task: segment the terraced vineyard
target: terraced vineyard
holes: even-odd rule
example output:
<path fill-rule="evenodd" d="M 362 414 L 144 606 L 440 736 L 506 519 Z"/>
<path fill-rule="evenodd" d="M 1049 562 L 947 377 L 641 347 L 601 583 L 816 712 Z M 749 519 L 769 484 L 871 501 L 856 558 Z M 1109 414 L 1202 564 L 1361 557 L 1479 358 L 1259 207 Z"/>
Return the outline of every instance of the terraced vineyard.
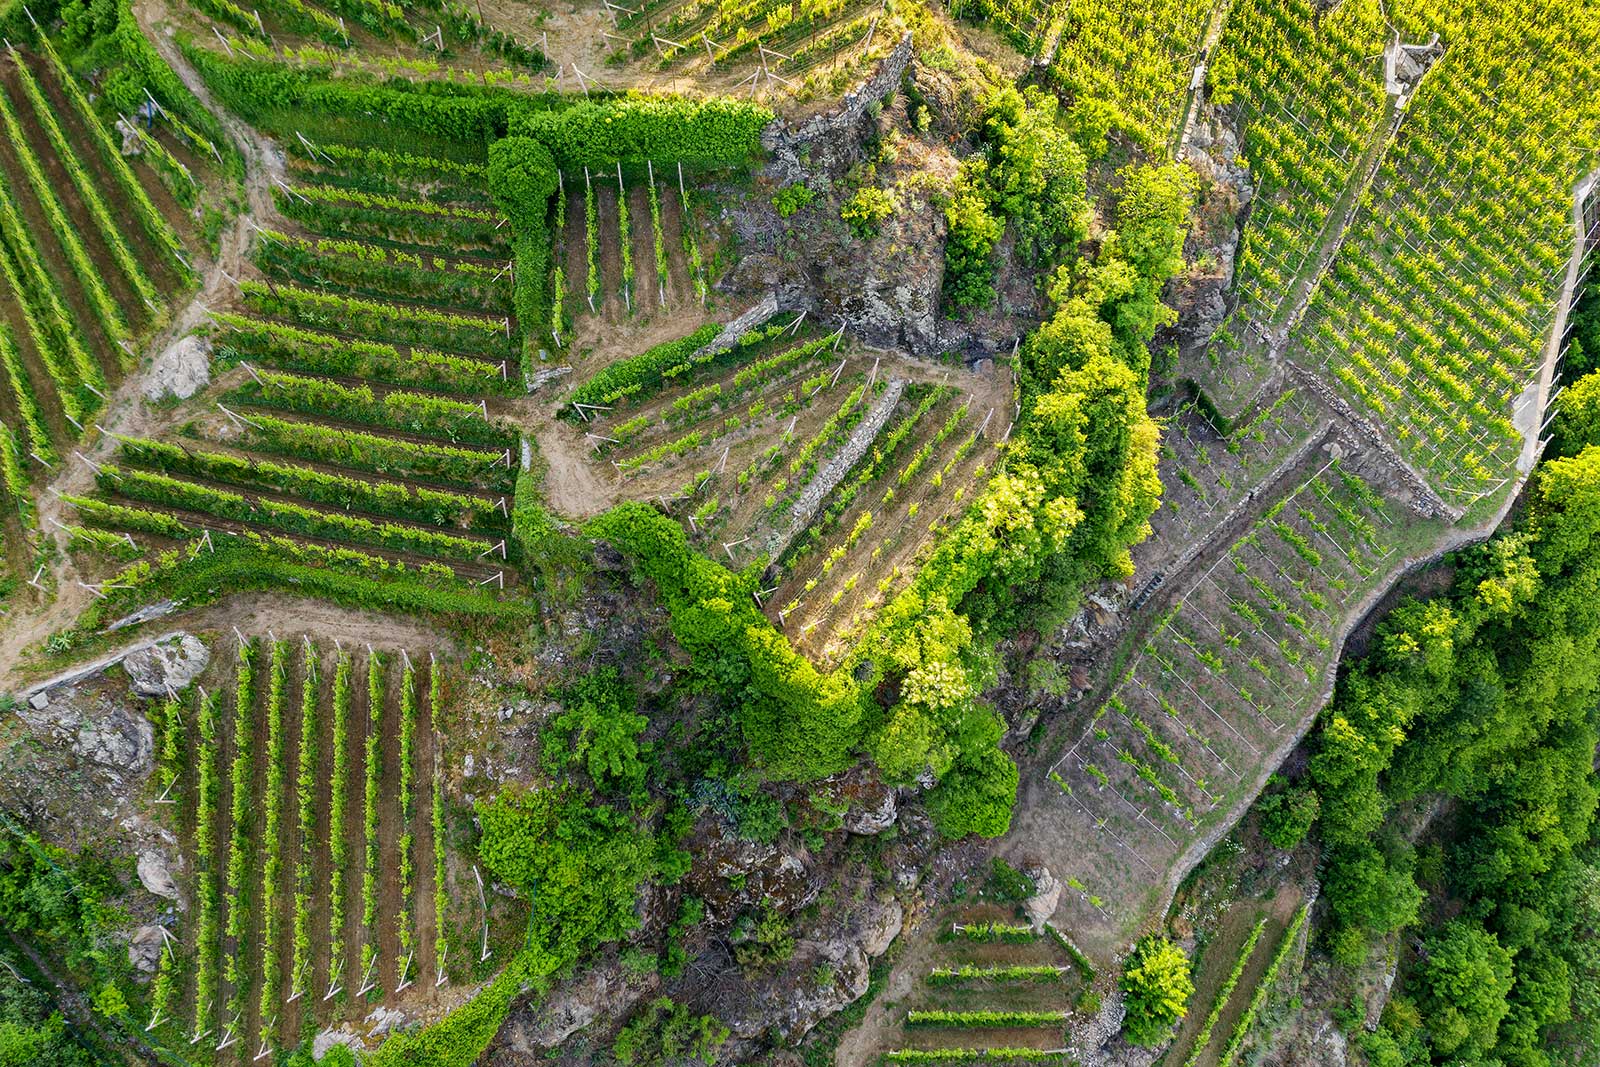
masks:
<path fill-rule="evenodd" d="M 825 662 L 836 662 L 895 592 L 906 585 L 941 530 L 964 510 L 974 486 L 992 466 L 1010 420 L 992 405 L 1009 387 L 862 352 L 837 332 L 817 332 L 793 314 L 783 314 L 733 340 L 723 340 L 714 326 L 604 368 L 572 390 L 563 417 L 580 427 L 597 464 L 609 464 L 624 498 L 658 502 L 682 522 L 693 543 L 737 569 L 760 557 L 770 560 L 759 599 L 771 619 L 799 645 Z M 952 382 L 983 387 L 983 402 Z"/>
<path fill-rule="evenodd" d="M 90 524 L 190 540 L 221 530 L 281 545 L 297 541 L 314 559 L 340 552 L 401 565 L 438 580 L 456 579 L 504 587 L 512 487 L 519 464 L 519 434 L 500 417 L 506 398 L 521 391 L 520 336 L 510 317 L 513 268 L 508 237 L 480 185 L 482 166 L 395 153 L 388 177 L 374 180 L 361 167 L 371 154 L 350 145 L 319 146 L 297 141 L 287 180 L 274 189 L 282 228 L 255 227 L 254 276 L 238 280 L 238 311 L 216 311 L 211 339 L 220 367 L 234 367 L 208 413 L 185 424 L 180 439 L 120 438 L 115 464 L 101 466 L 98 498 L 75 501 Z"/>
<path fill-rule="evenodd" d="M 1385 92 L 1386 27 L 1377 3 L 1343 4 L 1320 19 L 1312 19 L 1310 4 L 1249 2 L 1233 5 L 1212 70 L 1236 72 L 1240 85 L 1223 79 L 1235 76 L 1212 73 L 1212 99 L 1236 98 L 1244 152 L 1255 186 L 1233 280 L 1237 303 L 1229 328 L 1209 348 L 1205 384 L 1229 413 L 1245 408 L 1274 368 L 1269 349 L 1311 284 L 1341 212 L 1353 207 L 1357 184 L 1385 142 L 1398 106 Z"/>
<path fill-rule="evenodd" d="M 197 1054 L 244 1062 L 343 1020 L 358 1020 L 379 1003 L 414 1008 L 448 992 L 452 978 L 470 977 L 488 927 L 476 894 L 450 859 L 449 824 L 439 769 L 442 745 L 435 721 L 445 688 L 442 670 L 401 650 L 380 651 L 321 646 L 308 637 L 268 638 L 242 641 L 219 659 L 221 678 L 165 701 L 158 717 L 160 804 L 185 853 L 185 893 L 197 916 L 167 940 L 151 990 L 151 1032 Z"/>
<path fill-rule="evenodd" d="M 1240 800 L 1255 794 L 1259 769 L 1325 698 L 1344 612 L 1379 585 L 1395 561 L 1434 529 L 1377 492 L 1369 479 L 1384 476 L 1381 466 L 1330 459 L 1319 449 L 1318 461 L 1236 538 L 1213 557 L 1202 553 L 1108 696 L 1047 775 L 1055 789 L 1041 789 L 1059 815 L 1105 843 L 1092 867 L 1064 872 L 1082 881 L 1101 904 L 1067 901 L 1067 914 L 1084 922 L 1125 922 L 1141 905 L 1132 889 L 1166 869 Z"/>
<path fill-rule="evenodd" d="M 1401 453 L 1457 508 L 1505 485 L 1538 431 L 1521 402 L 1546 348 L 1557 297 L 1566 281 L 1574 236 L 1572 175 L 1593 169 L 1600 116 L 1561 73 L 1565 62 L 1585 62 L 1571 40 L 1528 41 L 1525 27 L 1504 14 L 1475 17 L 1419 87 L 1405 119 L 1406 134 L 1385 157 L 1329 276 L 1316 291 L 1292 354 L 1337 380 L 1343 392 L 1391 435 Z M 1567 59 L 1543 64 L 1526 78 L 1509 76 L 1531 49 Z"/>
<path fill-rule="evenodd" d="M 1151 152 L 1159 152 L 1173 141 L 1194 70 L 1217 3 L 1212 0 L 1184 0 L 1174 3 L 1150 3 L 1145 0 L 1101 0 L 1087 5 L 1065 4 L 1050 76 L 1072 100 L 1090 104 L 1105 111 L 1099 121 L 1119 128 Z"/>
<path fill-rule="evenodd" d="M 37 576 L 39 531 L 35 486 L 71 461 L 74 445 L 90 431 L 117 382 L 135 365 L 136 344 L 167 320 L 167 301 L 192 282 L 191 258 L 178 231 L 191 229 L 184 210 L 195 203 L 200 175 L 215 173 L 195 153 L 205 139 L 166 111 L 161 127 L 135 128 L 143 163 L 125 159 L 111 129 L 50 43 L 42 38 L 35 52 L 9 47 L 0 62 L 0 355 L 0 474 L 8 501 L 3 522 L 9 578 L 17 583 Z"/>
<path fill-rule="evenodd" d="M 619 46 L 610 53 L 614 62 L 627 57 L 647 64 L 647 68 L 676 76 L 736 78 L 753 93 L 759 89 L 781 92 L 815 88 L 835 62 L 857 63 L 872 58 L 866 54 L 875 39 L 881 48 L 892 40 L 890 32 L 877 33 L 886 9 L 881 0 L 766 0 L 734 5 L 706 0 L 643 0 L 635 6 L 618 4 L 609 10 L 617 33 L 611 40 Z"/>
<path fill-rule="evenodd" d="M 644 325 L 654 318 L 708 303 L 711 280 L 707 263 L 710 252 L 695 214 L 693 173 L 687 183 L 682 165 L 648 162 L 642 167 L 595 173 L 588 170 L 560 176 L 555 212 L 553 286 L 550 330 L 557 347 L 581 346 L 621 325 Z"/>
<path fill-rule="evenodd" d="M 1065 1064 L 1071 1062 L 1066 1040 L 1075 1006 L 1094 976 L 1085 972 L 1083 959 L 1056 930 L 1019 925 L 1012 909 L 981 903 L 958 910 L 940 926 L 935 948 L 921 964 L 915 987 L 904 1002 L 889 1006 L 882 1061 L 891 1064 L 929 1064 L 966 1062 Z"/>

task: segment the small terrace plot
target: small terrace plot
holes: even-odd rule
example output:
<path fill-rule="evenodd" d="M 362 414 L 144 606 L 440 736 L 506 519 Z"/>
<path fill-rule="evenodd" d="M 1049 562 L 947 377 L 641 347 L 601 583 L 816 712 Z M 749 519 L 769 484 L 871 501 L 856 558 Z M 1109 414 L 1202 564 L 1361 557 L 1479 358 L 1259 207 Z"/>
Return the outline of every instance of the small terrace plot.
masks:
<path fill-rule="evenodd" d="M 603 172 L 588 170 L 560 175 L 554 215 L 554 265 L 551 332 L 558 348 L 580 348 L 622 324 L 639 324 L 686 309 L 705 307 L 710 291 L 709 261 L 713 251 L 697 215 L 694 175 L 686 176 L 681 164 L 647 162 L 644 166 Z"/>
<path fill-rule="evenodd" d="M 1229 435 L 1219 435 L 1194 404 L 1186 403 L 1167 418 L 1161 447 L 1164 466 L 1163 504 L 1151 520 L 1155 535 L 1132 550 L 1137 563 L 1145 552 L 1169 550 L 1171 546 L 1190 544 L 1215 526 L 1259 481 L 1291 455 L 1315 430 L 1316 409 L 1298 389 L 1285 389 Z"/>
<path fill-rule="evenodd" d="M 833 662 L 892 593 L 911 577 L 921 552 L 932 547 L 939 531 L 970 501 L 973 485 L 988 473 L 1009 419 L 995 410 L 996 382 L 860 349 L 836 333 L 816 332 L 794 316 L 782 315 L 732 345 L 717 346 L 714 327 L 603 370 L 575 390 L 563 416 L 580 427 L 594 464 L 607 464 L 621 497 L 654 501 L 682 521 L 694 544 L 738 570 L 763 557 L 768 564 L 759 598 L 772 620 L 819 661 Z M 667 360 L 665 369 L 643 370 Z"/>
<path fill-rule="evenodd" d="M 893 1064 L 953 1064 L 998 1062 L 1060 1064 L 1068 1062 L 1065 1036 L 1076 1000 L 1090 982 L 1073 950 L 1052 930 L 1020 925 L 1014 910 L 981 903 L 948 915 L 904 1005 L 890 1006 L 883 1062 Z"/>

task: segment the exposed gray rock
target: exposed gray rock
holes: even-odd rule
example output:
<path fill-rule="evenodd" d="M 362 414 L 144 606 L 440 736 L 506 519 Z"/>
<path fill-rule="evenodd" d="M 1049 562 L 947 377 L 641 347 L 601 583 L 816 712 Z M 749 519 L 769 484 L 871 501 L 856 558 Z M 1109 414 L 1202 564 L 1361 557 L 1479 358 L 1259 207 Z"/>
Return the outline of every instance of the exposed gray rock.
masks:
<path fill-rule="evenodd" d="M 36 710 L 44 710 L 50 705 L 50 699 L 48 693 L 42 690 L 33 694 L 28 700 L 29 706 Z"/>
<path fill-rule="evenodd" d="M 154 645 L 130 653 L 123 659 L 123 666 L 131 681 L 134 692 L 148 697 L 163 697 L 182 689 L 202 673 L 209 662 L 209 650 L 199 638 L 187 633 L 177 633 Z"/>
<path fill-rule="evenodd" d="M 883 832 L 895 823 L 898 812 L 896 794 L 893 789 L 886 786 L 876 804 L 869 803 L 862 806 L 853 806 L 843 818 L 843 828 L 850 833 L 861 835 L 873 835 Z"/>
<path fill-rule="evenodd" d="M 726 324 L 715 338 L 696 352 L 701 355 L 729 348 L 743 336 L 777 314 L 780 309 L 777 294 L 769 291 L 754 305 Z"/>
<path fill-rule="evenodd" d="M 176 901 L 179 897 L 179 890 L 171 874 L 165 857 L 159 852 L 152 850 L 145 850 L 140 853 L 137 863 L 137 873 L 143 887 L 154 895 Z"/>
<path fill-rule="evenodd" d="M 369 1027 L 369 1037 L 380 1037 L 399 1027 L 405 1022 L 406 1016 L 402 1011 L 380 1005 L 366 1017 L 365 1022 Z"/>
<path fill-rule="evenodd" d="M 797 944 L 794 955 L 781 972 L 769 980 L 750 984 L 729 996 L 724 1021 L 736 1037 L 753 1038 L 771 1032 L 790 1042 L 808 1032 L 821 1020 L 863 996 L 869 984 L 869 960 L 857 942 L 842 938 L 825 941 L 803 940 Z"/>
<path fill-rule="evenodd" d="M 588 1025 L 603 1011 L 610 1013 L 620 1009 L 619 996 L 624 993 L 626 984 L 618 968 L 595 968 L 562 985 L 548 997 L 511 1017 L 500 1039 L 512 1049 L 525 1055 L 534 1055 L 543 1050 L 557 1047 Z"/>
<path fill-rule="evenodd" d="M 164 942 L 164 938 L 160 927 L 151 925 L 139 927 L 130 939 L 128 949 L 129 961 L 136 971 L 147 974 L 153 974 L 158 966 Z"/>
<path fill-rule="evenodd" d="M 186 335 L 155 357 L 143 387 L 145 399 L 156 401 L 169 396 L 186 400 L 210 382 L 210 346 L 208 341 L 195 335 Z"/>
<path fill-rule="evenodd" d="M 1063 886 L 1061 882 L 1042 864 L 1027 868 L 1024 872 L 1034 883 L 1035 893 L 1023 903 L 1023 908 L 1034 928 L 1041 929 L 1057 909 Z"/>
<path fill-rule="evenodd" d="M 892 898 L 884 902 L 869 902 L 858 920 L 860 944 L 863 952 L 869 957 L 877 957 L 885 952 L 902 930 L 905 911 L 899 901 Z"/>
<path fill-rule="evenodd" d="M 851 131 L 859 123 L 871 104 L 881 100 L 899 85 L 912 57 L 912 35 L 908 30 L 874 74 L 857 89 L 846 94 L 835 110 L 811 118 L 791 129 L 780 120 L 770 124 L 761 134 L 762 146 L 772 155 L 767 171 L 785 181 L 801 180 L 805 173 L 798 156 L 798 149 L 812 142 Z"/>
<path fill-rule="evenodd" d="M 319 1060 L 336 1045 L 342 1045 L 354 1050 L 365 1050 L 365 1045 L 359 1036 L 347 1027 L 336 1029 L 329 1029 L 318 1032 L 314 1038 L 312 1049 L 314 1057 Z"/>
<path fill-rule="evenodd" d="M 121 629 L 164 617 L 177 608 L 179 602 L 169 599 L 164 599 L 141 608 L 106 627 L 105 632 L 109 633 Z"/>
<path fill-rule="evenodd" d="M 142 716 L 134 716 L 125 708 L 115 705 L 105 717 L 97 721 L 87 721 L 82 724 L 73 743 L 74 752 L 85 759 L 125 771 L 135 772 L 149 769 L 153 745 L 153 732 L 150 723 Z"/>

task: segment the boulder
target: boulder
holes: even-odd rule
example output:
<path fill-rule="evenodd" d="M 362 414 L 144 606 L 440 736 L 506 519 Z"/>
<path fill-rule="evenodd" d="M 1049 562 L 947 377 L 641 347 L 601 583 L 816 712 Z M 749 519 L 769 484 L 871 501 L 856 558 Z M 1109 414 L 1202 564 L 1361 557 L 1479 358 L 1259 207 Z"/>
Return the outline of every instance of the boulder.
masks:
<path fill-rule="evenodd" d="M 178 900 L 179 890 L 169 870 L 166 859 L 161 853 L 153 850 L 145 850 L 140 853 L 137 863 L 137 873 L 143 887 L 153 894 L 171 900 Z"/>
<path fill-rule="evenodd" d="M 32 695 L 28 700 L 29 706 L 36 710 L 44 710 L 50 705 L 50 697 L 46 691 L 40 690 Z"/>
<path fill-rule="evenodd" d="M 793 956 L 777 974 L 745 984 L 726 997 L 724 1022 L 736 1037 L 749 1039 L 772 1033 L 791 1043 L 811 1030 L 819 1022 L 863 996 L 869 984 L 869 960 L 858 943 L 845 937 L 824 941 L 800 940 Z"/>
<path fill-rule="evenodd" d="M 147 697 L 164 697 L 185 687 L 203 672 L 209 661 L 209 650 L 200 639 L 188 633 L 178 633 L 152 646 L 129 653 L 123 660 L 123 666 L 129 677 L 133 691 Z"/>
<path fill-rule="evenodd" d="M 858 936 L 862 951 L 869 957 L 877 957 L 886 952 L 903 927 L 904 909 L 898 900 L 892 898 L 883 902 L 868 902 L 858 919 Z"/>
<path fill-rule="evenodd" d="M 128 949 L 129 964 L 137 971 L 146 974 L 153 974 L 157 970 L 165 938 L 160 927 L 151 925 L 139 927 L 130 939 Z"/>
<path fill-rule="evenodd" d="M 186 400 L 208 384 L 211 378 L 209 362 L 211 350 L 208 341 L 193 335 L 187 335 L 161 352 L 153 361 L 142 390 L 146 400 L 158 401 L 167 397 Z"/>
<path fill-rule="evenodd" d="M 874 835 L 882 832 L 894 824 L 898 813 L 895 789 L 880 785 L 881 795 L 874 797 L 870 795 L 861 797 L 859 806 L 853 805 L 843 819 L 843 828 L 850 833 L 861 835 Z"/>
<path fill-rule="evenodd" d="M 403 1024 L 406 1018 L 405 1014 L 399 1010 L 380 1005 L 363 1020 L 369 1027 L 369 1037 L 382 1037 Z"/>
<path fill-rule="evenodd" d="M 1034 883 L 1035 893 L 1026 900 L 1022 906 L 1032 926 L 1036 929 L 1041 929 L 1057 909 L 1063 885 L 1043 864 L 1027 868 L 1024 872 Z"/>

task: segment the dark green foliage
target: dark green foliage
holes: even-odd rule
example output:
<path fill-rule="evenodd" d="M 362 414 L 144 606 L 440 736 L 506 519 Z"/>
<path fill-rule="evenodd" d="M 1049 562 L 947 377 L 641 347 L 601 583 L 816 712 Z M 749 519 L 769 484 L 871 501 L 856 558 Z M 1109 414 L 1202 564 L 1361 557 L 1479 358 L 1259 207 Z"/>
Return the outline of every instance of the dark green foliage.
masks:
<path fill-rule="evenodd" d="M 775 778 L 812 779 L 838 771 L 848 764 L 849 754 L 859 736 L 861 695 L 847 673 L 823 674 L 790 646 L 757 609 L 752 598 L 758 574 L 735 574 L 690 549 L 682 526 L 645 504 L 628 501 L 589 522 L 590 535 L 605 540 L 635 560 L 640 572 L 654 583 L 669 612 L 675 639 L 693 657 L 695 671 L 723 692 L 739 694 L 738 722 L 752 758 L 766 773 Z"/>
<path fill-rule="evenodd" d="M 553 957 L 574 961 L 596 946 L 622 937 L 639 925 L 633 906 L 640 885 L 656 871 L 656 851 L 653 836 L 637 826 L 631 816 L 594 801 L 587 793 L 570 787 L 542 789 L 504 789 L 491 800 L 480 800 L 477 809 L 483 832 L 478 852 L 487 870 L 534 902 L 531 938 Z"/>
<path fill-rule="evenodd" d="M 943 285 L 943 295 L 947 308 L 961 311 L 989 306 L 995 298 L 994 281 L 996 267 L 993 252 L 1004 231 L 1004 220 L 991 210 L 982 183 L 984 179 L 981 160 L 963 168 L 949 202 L 944 209 L 948 227 Z"/>
<path fill-rule="evenodd" d="M 1187 1004 L 1194 991 L 1189 960 L 1180 947 L 1165 939 L 1147 936 L 1140 941 L 1127 960 L 1119 984 L 1125 995 L 1126 1015 L 1123 1022 L 1124 1033 L 1131 1044 L 1147 1046 L 1161 1044 L 1170 1037 L 1173 1025 L 1187 1014 Z"/>
<path fill-rule="evenodd" d="M 760 131 L 773 119 L 772 113 L 761 106 L 718 96 L 699 100 L 676 97 L 640 96 L 601 101 L 583 101 L 559 111 L 524 111 L 511 117 L 509 133 L 534 138 L 547 145 L 563 171 L 635 165 L 676 161 L 703 166 L 734 166 L 746 164 L 758 149 Z"/>
<path fill-rule="evenodd" d="M 687 1062 L 711 1065 L 730 1032 L 713 1015 L 694 1016 L 685 1005 L 664 996 L 651 1002 L 637 1013 L 620 1031 L 612 1049 L 614 1060 L 625 1067 L 676 1067 Z"/>
<path fill-rule="evenodd" d="M 1320 832 L 1325 848 L 1324 889 L 1334 923 L 1330 941 L 1336 957 L 1348 963 L 1364 958 L 1369 937 L 1416 921 L 1425 897 L 1415 881 L 1413 848 L 1385 822 L 1391 805 L 1426 797 L 1453 797 L 1469 815 L 1447 843 L 1443 864 L 1431 860 L 1428 882 L 1465 907 L 1465 918 L 1436 935 L 1427 960 L 1418 965 L 1423 1031 L 1435 1057 L 1499 1061 L 1524 1067 L 1545 1067 L 1544 1037 L 1595 990 L 1580 917 L 1592 871 L 1578 853 L 1590 836 L 1597 795 L 1593 773 L 1596 696 L 1600 683 L 1600 446 L 1548 462 L 1536 474 L 1519 527 L 1457 558 L 1456 585 L 1447 598 L 1402 604 L 1382 623 L 1372 652 L 1351 671 L 1324 717 L 1310 771 L 1321 800 Z M 1375 1059 L 1398 1063 L 1416 1037 L 1401 1026 L 1372 1038 Z"/>
<path fill-rule="evenodd" d="M 1425 961 L 1418 968 L 1423 987 L 1427 1027 L 1434 1050 L 1442 1056 L 1461 1056 L 1477 1062 L 1495 1045 L 1499 1026 L 1509 1009 L 1506 998 L 1512 986 L 1512 958 L 1492 934 L 1468 921 L 1454 921 L 1427 941 Z"/>
<path fill-rule="evenodd" d="M 1011 221 L 1016 230 L 1018 249 L 1025 262 L 1045 269 L 1062 261 L 1087 234 L 1089 217 L 1085 156 L 1058 121 L 1056 96 L 1033 87 L 1020 91 L 1007 86 L 991 99 L 985 123 L 985 138 L 990 150 L 986 179 L 994 209 Z"/>
<path fill-rule="evenodd" d="M 772 198 L 772 202 L 780 217 L 788 219 L 814 200 L 816 194 L 802 182 L 796 182 L 777 191 Z"/>
<path fill-rule="evenodd" d="M 513 225 L 524 229 L 533 224 L 542 226 L 549 207 L 548 201 L 557 191 L 558 178 L 555 161 L 548 148 L 540 142 L 526 137 L 506 137 L 495 141 L 489 146 L 487 176 L 490 189 L 498 206 L 512 221 Z"/>
<path fill-rule="evenodd" d="M 1275 775 L 1269 782 L 1269 791 L 1257 803 L 1263 836 L 1277 848 L 1292 849 L 1302 841 L 1315 822 L 1320 810 L 1320 799 L 1315 790 L 1305 786 L 1289 787 L 1284 780 Z"/>
<path fill-rule="evenodd" d="M 1037 888 L 1030 878 L 997 856 L 991 859 L 987 888 L 992 895 L 1007 902 L 1020 903 L 1035 894 Z"/>
<path fill-rule="evenodd" d="M 416 134 L 459 146 L 453 153 L 472 162 L 483 162 L 490 138 L 504 134 L 510 110 L 548 105 L 552 100 L 504 90 L 461 85 L 452 82 L 396 80 L 382 84 L 357 77 L 330 78 L 325 70 L 231 58 L 185 41 L 184 52 L 214 94 L 232 110 L 256 124 L 292 139 L 297 121 L 304 115 L 361 121 L 383 147 L 416 150 Z"/>
<path fill-rule="evenodd" d="M 223 596 L 264 589 L 294 588 L 297 594 L 360 609 L 430 615 L 445 623 L 471 628 L 475 620 L 531 621 L 534 616 L 529 606 L 452 585 L 431 585 L 422 573 L 368 557 L 361 565 L 317 554 L 299 553 L 282 544 L 254 538 L 212 533 L 213 551 L 190 547 L 161 555 L 153 561 L 137 563 L 115 578 L 110 597 L 95 601 L 77 622 L 83 632 L 95 629 L 160 596 L 181 599 L 198 608 Z"/>
<path fill-rule="evenodd" d="M 1568 385 L 1557 400 L 1559 415 L 1555 428 L 1554 454 L 1574 455 L 1589 445 L 1600 445 L 1600 370 L 1587 374 Z"/>
<path fill-rule="evenodd" d="M 648 718 L 635 712 L 637 698 L 631 687 L 622 682 L 615 668 L 603 667 L 585 675 L 561 694 L 563 711 L 548 724 L 541 748 L 548 768 L 554 776 L 570 765 L 581 765 L 600 789 L 616 787 L 629 794 L 643 790 L 646 767 L 640 757 L 649 750 L 637 740 L 648 724 Z"/>
<path fill-rule="evenodd" d="M 994 300 L 994 249 L 1009 221 L 1021 261 L 1046 272 L 1065 260 L 1087 235 L 1090 214 L 1084 153 L 1059 122 L 1057 98 L 1032 87 L 1022 91 L 1006 86 L 989 101 L 983 129 L 985 152 L 964 164 L 944 213 L 950 228 L 945 251 L 944 300 L 956 312 L 989 305 Z"/>
<path fill-rule="evenodd" d="M 994 747 L 982 746 L 964 752 L 928 797 L 928 806 L 940 831 L 949 837 L 959 837 L 971 832 L 986 837 L 999 837 L 1009 829 L 1020 774 L 1015 763 L 997 747 L 998 736 Z"/>
<path fill-rule="evenodd" d="M 1600 286 L 1591 282 L 1580 291 L 1569 316 L 1570 342 L 1563 361 L 1563 376 L 1568 380 L 1600 369 Z"/>

